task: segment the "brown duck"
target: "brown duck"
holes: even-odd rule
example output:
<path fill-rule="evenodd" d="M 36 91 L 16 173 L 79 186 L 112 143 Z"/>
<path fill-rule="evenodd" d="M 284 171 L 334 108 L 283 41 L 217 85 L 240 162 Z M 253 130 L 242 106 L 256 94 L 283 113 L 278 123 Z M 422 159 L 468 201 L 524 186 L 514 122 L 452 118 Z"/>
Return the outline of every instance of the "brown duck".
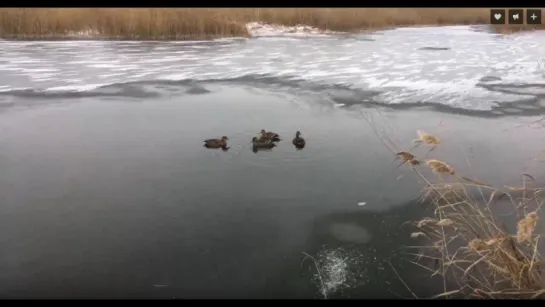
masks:
<path fill-rule="evenodd" d="M 293 145 L 298 148 L 302 148 L 304 147 L 306 143 L 305 139 L 300 136 L 301 135 L 300 131 L 297 131 L 296 134 L 295 138 L 292 141 Z"/>
<path fill-rule="evenodd" d="M 227 147 L 227 143 L 226 141 L 230 139 L 226 136 L 222 136 L 222 138 L 220 139 L 210 139 L 204 140 L 204 147 L 209 148 L 225 148 Z"/>
<path fill-rule="evenodd" d="M 268 139 L 264 139 L 262 138 L 258 139 L 257 137 L 253 137 L 252 142 L 253 148 L 256 149 L 270 149 L 276 146 L 276 145 L 272 140 Z"/>
<path fill-rule="evenodd" d="M 261 132 L 261 139 L 264 140 L 269 140 L 273 142 L 281 141 L 280 140 L 280 138 L 278 134 L 273 132 L 267 132 L 266 130 L 262 129 Z"/>

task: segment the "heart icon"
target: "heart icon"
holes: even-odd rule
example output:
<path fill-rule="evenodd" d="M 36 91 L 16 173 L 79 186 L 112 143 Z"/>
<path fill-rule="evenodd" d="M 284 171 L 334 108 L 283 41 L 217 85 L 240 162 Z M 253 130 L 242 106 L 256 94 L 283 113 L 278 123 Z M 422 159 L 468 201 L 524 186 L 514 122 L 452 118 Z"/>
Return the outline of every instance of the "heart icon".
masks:
<path fill-rule="evenodd" d="M 495 14 L 494 16 L 496 20 L 498 20 L 503 16 L 500 14 Z"/>

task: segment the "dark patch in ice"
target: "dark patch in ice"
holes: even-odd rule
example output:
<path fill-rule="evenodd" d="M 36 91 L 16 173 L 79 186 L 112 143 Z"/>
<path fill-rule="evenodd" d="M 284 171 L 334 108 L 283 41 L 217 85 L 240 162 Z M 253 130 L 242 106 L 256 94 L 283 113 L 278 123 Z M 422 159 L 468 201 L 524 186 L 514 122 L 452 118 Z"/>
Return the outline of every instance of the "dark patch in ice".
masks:
<path fill-rule="evenodd" d="M 72 98 L 99 97 L 118 97 L 141 98 L 151 98 L 158 97 L 159 93 L 147 91 L 146 89 L 133 85 L 121 86 L 118 84 L 113 84 L 108 86 L 100 87 L 95 89 L 83 91 L 73 90 L 55 90 L 33 89 L 14 90 L 8 91 L 0 92 L 0 96 L 12 96 L 26 98 L 42 98 L 49 99 Z"/>
<path fill-rule="evenodd" d="M 202 94 L 206 94 L 211 92 L 201 85 L 197 84 L 194 84 L 188 89 L 186 91 L 187 94 L 191 94 L 195 95 Z"/>
<path fill-rule="evenodd" d="M 449 50 L 452 48 L 444 47 L 423 47 L 418 49 L 419 50 L 423 50 L 440 51 L 444 51 Z"/>
<path fill-rule="evenodd" d="M 325 103 L 350 108 L 356 106 L 367 108 L 382 107 L 397 110 L 424 108 L 447 113 L 481 117 L 520 116 L 532 116 L 545 114 L 545 107 L 543 103 L 545 96 L 545 84 L 512 84 L 488 83 L 484 81 L 501 80 L 497 77 L 489 76 L 483 77 L 476 86 L 491 92 L 502 93 L 521 96 L 518 100 L 507 102 L 501 102 L 487 110 L 469 109 L 462 107 L 446 105 L 438 101 L 414 101 L 390 104 L 377 98 L 386 89 L 376 90 L 369 90 L 355 87 L 349 84 L 320 81 L 309 81 L 296 76 L 275 76 L 264 74 L 253 74 L 232 78 L 167 80 L 149 80 L 121 83 L 116 83 L 88 90 L 58 90 L 36 89 L 12 90 L 0 92 L 0 96 L 9 101 L 14 97 L 23 99 L 15 104 L 25 103 L 25 98 L 39 98 L 50 99 L 96 97 L 107 98 L 131 98 L 138 99 L 159 97 L 168 93 L 191 94 L 203 94 L 210 93 L 207 87 L 214 84 L 230 86 L 235 85 L 240 85 L 250 89 L 256 89 L 263 90 L 272 95 L 294 95 L 307 98 L 318 103 Z M 514 113 L 513 109 L 521 110 Z"/>
<path fill-rule="evenodd" d="M 477 86 L 488 90 L 507 94 L 520 95 L 540 97 L 545 97 L 545 84 L 514 84 L 516 83 L 510 84 L 490 84 L 478 83 Z"/>
<path fill-rule="evenodd" d="M 357 40 L 364 41 L 377 41 L 375 39 L 369 38 L 356 38 Z"/>
<path fill-rule="evenodd" d="M 492 76 L 486 76 L 482 77 L 479 81 L 480 82 L 488 82 L 497 81 L 501 81 L 501 78 L 500 77 Z"/>
<path fill-rule="evenodd" d="M 520 108 L 505 108 L 502 110 L 506 113 L 510 113 L 514 114 L 523 112 L 524 110 Z"/>

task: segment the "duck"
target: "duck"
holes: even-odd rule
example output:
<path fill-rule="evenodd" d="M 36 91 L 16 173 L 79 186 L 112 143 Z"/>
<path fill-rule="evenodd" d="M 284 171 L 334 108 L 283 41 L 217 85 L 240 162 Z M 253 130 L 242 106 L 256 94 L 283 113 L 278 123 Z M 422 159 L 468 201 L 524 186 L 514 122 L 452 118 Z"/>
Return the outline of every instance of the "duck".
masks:
<path fill-rule="evenodd" d="M 227 147 L 227 143 L 226 141 L 230 139 L 226 136 L 222 136 L 221 139 L 209 139 L 202 141 L 205 143 L 204 146 L 204 147 L 209 148 L 225 148 Z"/>
<path fill-rule="evenodd" d="M 280 138 L 278 134 L 270 131 L 268 133 L 266 130 L 262 129 L 260 133 L 261 133 L 261 139 L 264 140 L 269 140 L 273 142 L 277 142 L 280 141 Z"/>
<path fill-rule="evenodd" d="M 268 139 L 260 139 L 256 137 L 253 137 L 252 142 L 253 148 L 256 149 L 270 149 L 276 146 L 276 145 L 272 140 Z"/>
<path fill-rule="evenodd" d="M 298 148 L 303 148 L 305 146 L 306 142 L 304 138 L 300 137 L 301 133 L 300 131 L 297 131 L 295 137 L 292 141 L 293 145 Z"/>

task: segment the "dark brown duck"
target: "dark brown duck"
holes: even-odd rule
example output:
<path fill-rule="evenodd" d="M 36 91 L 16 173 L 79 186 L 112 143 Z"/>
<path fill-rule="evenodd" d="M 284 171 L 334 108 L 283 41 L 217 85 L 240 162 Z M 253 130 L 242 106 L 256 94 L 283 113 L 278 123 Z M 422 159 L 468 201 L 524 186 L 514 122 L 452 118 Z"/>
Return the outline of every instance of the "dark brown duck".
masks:
<path fill-rule="evenodd" d="M 227 147 L 227 143 L 226 141 L 230 139 L 226 136 L 222 136 L 222 138 L 220 139 L 210 139 L 204 140 L 204 147 L 209 148 L 225 148 Z"/>
<path fill-rule="evenodd" d="M 305 139 L 300 136 L 301 135 L 300 131 L 297 131 L 296 134 L 295 138 L 292 141 L 293 145 L 298 148 L 303 148 L 306 144 L 306 143 Z"/>
<path fill-rule="evenodd" d="M 275 142 L 281 141 L 280 140 L 280 138 L 278 134 L 270 131 L 268 133 L 266 130 L 262 129 L 261 132 L 261 139 L 264 140 L 269 140 Z"/>

